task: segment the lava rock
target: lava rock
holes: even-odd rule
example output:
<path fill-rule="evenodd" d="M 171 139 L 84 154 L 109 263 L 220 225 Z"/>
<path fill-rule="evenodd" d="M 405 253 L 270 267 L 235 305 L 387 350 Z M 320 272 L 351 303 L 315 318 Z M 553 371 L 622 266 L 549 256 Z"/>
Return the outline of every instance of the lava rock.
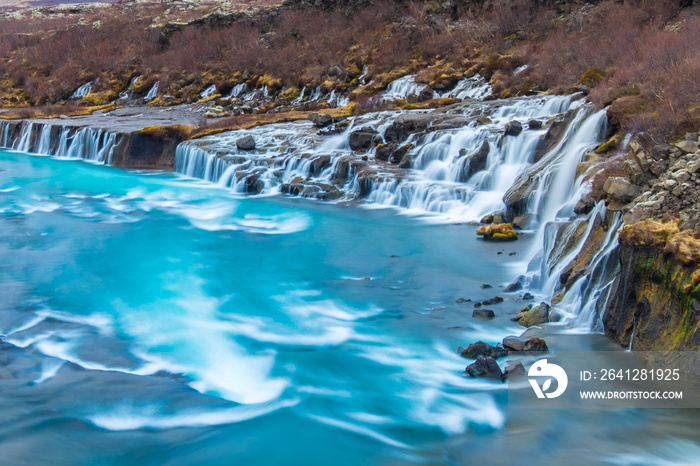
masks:
<path fill-rule="evenodd" d="M 492 298 L 484 301 L 481 303 L 484 305 L 490 305 L 502 303 L 504 300 L 504 299 L 498 296 L 496 296 Z"/>
<path fill-rule="evenodd" d="M 479 356 L 475 362 L 468 366 L 465 371 L 468 374 L 472 377 L 477 377 L 501 380 L 503 374 L 496 360 L 490 357 Z"/>
<path fill-rule="evenodd" d="M 487 309 L 475 309 L 472 314 L 473 319 L 474 318 L 494 318 L 495 314 L 493 310 Z"/>
<path fill-rule="evenodd" d="M 239 150 L 246 150 L 244 151 L 254 150 L 256 146 L 256 143 L 254 139 L 251 135 L 249 135 L 239 139 L 236 141 L 236 145 Z"/>
<path fill-rule="evenodd" d="M 374 129 L 370 127 L 364 127 L 350 133 L 349 140 L 350 148 L 355 151 L 368 149 L 376 145 L 381 142 L 381 139 L 378 132 Z"/>
<path fill-rule="evenodd" d="M 480 356 L 489 357 L 496 359 L 507 356 L 507 351 L 500 342 L 495 347 L 482 341 L 479 341 L 471 344 L 460 352 L 461 356 L 470 359 L 475 359 Z"/>
<path fill-rule="evenodd" d="M 522 132 L 523 128 L 521 123 L 517 121 L 513 120 L 513 121 L 508 122 L 505 127 L 505 135 L 508 136 L 516 136 L 520 134 Z"/>

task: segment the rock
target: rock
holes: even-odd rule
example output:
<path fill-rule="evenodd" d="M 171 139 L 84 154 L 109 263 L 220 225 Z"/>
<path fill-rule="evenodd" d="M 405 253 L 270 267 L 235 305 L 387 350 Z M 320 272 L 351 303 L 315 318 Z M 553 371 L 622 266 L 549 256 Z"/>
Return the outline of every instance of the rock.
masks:
<path fill-rule="evenodd" d="M 628 180 L 626 178 L 618 177 L 611 177 L 606 180 L 603 189 L 607 195 L 614 200 L 624 204 L 626 204 L 630 202 L 641 193 L 641 187 L 634 185 Z"/>
<path fill-rule="evenodd" d="M 461 356 L 470 359 L 475 359 L 480 356 L 489 357 L 496 359 L 507 356 L 507 351 L 501 343 L 493 346 L 482 341 L 470 344 L 466 349 L 461 350 Z"/>
<path fill-rule="evenodd" d="M 399 165 L 399 168 L 410 168 L 412 160 L 412 158 L 409 154 L 410 150 L 414 148 L 413 144 L 405 144 L 394 151 L 390 159 L 390 162 Z"/>
<path fill-rule="evenodd" d="M 490 148 L 488 141 L 484 140 L 481 146 L 477 151 L 466 157 L 464 168 L 464 177 L 461 181 L 466 181 L 474 174 L 485 169 L 487 165 Z"/>
<path fill-rule="evenodd" d="M 541 121 L 532 119 L 528 123 L 528 128 L 531 129 L 535 130 L 540 129 L 542 128 L 543 124 Z"/>
<path fill-rule="evenodd" d="M 480 125 L 487 125 L 492 123 L 492 120 L 485 116 L 481 115 L 477 117 L 475 121 L 476 121 L 477 126 Z"/>
<path fill-rule="evenodd" d="M 534 300 L 534 296 L 531 293 L 527 292 L 523 295 L 522 299 L 525 300 Z"/>
<path fill-rule="evenodd" d="M 481 287 L 481 289 L 492 289 L 493 287 L 489 284 L 482 284 Z"/>
<path fill-rule="evenodd" d="M 541 338 L 534 338 L 529 340 L 525 346 L 524 345 L 523 351 L 542 352 L 547 352 L 549 351 L 545 340 Z"/>
<path fill-rule="evenodd" d="M 652 158 L 657 161 L 660 160 L 664 160 L 668 158 L 670 154 L 671 148 L 669 144 L 664 143 L 655 146 L 651 149 L 650 153 Z"/>
<path fill-rule="evenodd" d="M 508 122 L 505 127 L 505 135 L 508 136 L 515 136 L 519 135 L 522 131 L 523 130 L 522 125 L 520 122 L 514 120 L 509 122 Z"/>
<path fill-rule="evenodd" d="M 226 114 L 223 108 L 219 106 L 213 106 L 215 107 L 208 108 L 205 112 L 205 116 L 208 118 L 221 118 L 226 116 Z"/>
<path fill-rule="evenodd" d="M 424 102 L 433 99 L 433 91 L 430 87 L 426 87 L 422 89 L 418 95 L 418 101 L 420 102 Z"/>
<path fill-rule="evenodd" d="M 697 152 L 699 147 L 697 142 L 685 140 L 684 140 L 674 144 L 681 152 L 686 154 L 691 153 Z"/>
<path fill-rule="evenodd" d="M 521 325 L 527 327 L 537 326 L 550 321 L 550 306 L 544 302 L 537 306 L 530 309 L 523 309 L 512 319 Z"/>
<path fill-rule="evenodd" d="M 493 223 L 493 220 L 494 216 L 489 214 L 489 215 L 484 216 L 480 221 L 481 224 L 489 224 Z"/>
<path fill-rule="evenodd" d="M 530 226 L 531 222 L 531 216 L 527 214 L 523 215 L 520 215 L 515 217 L 512 222 L 513 227 L 519 229 L 523 230 L 528 228 Z"/>
<path fill-rule="evenodd" d="M 493 215 L 493 222 L 491 223 L 498 224 L 502 224 L 507 223 L 503 214 L 499 213 Z"/>
<path fill-rule="evenodd" d="M 323 155 L 318 157 L 311 162 L 310 168 L 310 172 L 311 176 L 319 176 L 325 168 L 331 164 L 331 155 Z"/>
<path fill-rule="evenodd" d="M 425 131 L 430 123 L 434 122 L 434 115 L 419 113 L 402 114 L 395 119 L 392 123 L 386 130 L 384 134 L 384 139 L 389 142 L 399 142 L 404 140 L 411 134 L 418 132 Z"/>
<path fill-rule="evenodd" d="M 468 374 L 472 377 L 480 377 L 501 380 L 502 376 L 501 370 L 496 360 L 490 357 L 479 356 L 475 362 L 468 366 L 465 371 Z"/>
<path fill-rule="evenodd" d="M 334 77 L 339 75 L 343 73 L 343 68 L 339 65 L 335 65 L 329 69 L 327 73 L 329 77 Z"/>
<path fill-rule="evenodd" d="M 595 200 L 590 197 L 584 197 L 579 200 L 574 207 L 574 213 L 578 215 L 585 215 L 591 212 L 595 206 Z"/>
<path fill-rule="evenodd" d="M 527 375 L 527 372 L 524 367 L 522 363 L 518 361 L 511 363 L 507 365 L 503 372 L 503 379 L 516 380 Z"/>
<path fill-rule="evenodd" d="M 310 113 L 308 118 L 316 127 L 320 127 L 322 128 L 330 125 L 333 121 L 331 115 L 315 113 Z"/>
<path fill-rule="evenodd" d="M 353 151 L 364 150 L 368 149 L 378 144 L 381 140 L 377 131 L 370 127 L 364 127 L 350 133 L 349 142 L 350 147 Z"/>
<path fill-rule="evenodd" d="M 481 303 L 484 305 L 492 305 L 501 303 L 505 300 L 502 297 L 496 296 L 492 298 L 484 301 Z"/>
<path fill-rule="evenodd" d="M 689 173 L 685 170 L 679 170 L 675 172 L 674 171 L 673 176 L 678 183 L 684 183 L 690 179 L 691 177 Z"/>
<path fill-rule="evenodd" d="M 522 282 L 524 277 L 522 275 L 519 277 L 507 286 L 505 287 L 503 291 L 507 293 L 519 291 L 523 289 L 523 285 Z"/>
<path fill-rule="evenodd" d="M 482 303 L 480 302 L 475 302 L 474 304 L 474 308 L 480 308 L 482 305 Z"/>
<path fill-rule="evenodd" d="M 626 175 L 635 185 L 643 185 L 649 181 L 649 176 L 636 156 L 632 151 L 629 151 L 623 159 L 623 167 Z"/>
<path fill-rule="evenodd" d="M 239 139 L 236 141 L 236 145 L 239 150 L 243 150 L 247 151 L 255 149 L 256 145 L 254 138 L 250 135 L 244 137 Z"/>
<path fill-rule="evenodd" d="M 494 241 L 514 241 L 518 239 L 518 235 L 511 224 L 507 223 L 495 224 L 485 225 L 479 228 L 476 232 L 477 236 L 482 236 L 485 240 Z"/>
<path fill-rule="evenodd" d="M 548 348 L 545 340 L 541 338 L 534 338 L 530 339 L 520 336 L 509 336 L 504 338 L 503 342 L 503 346 L 506 350 L 515 351 L 548 352 Z"/>
<path fill-rule="evenodd" d="M 471 299 L 459 298 L 456 301 L 456 303 L 460 304 L 463 303 L 471 302 Z"/>
<path fill-rule="evenodd" d="M 376 150 L 375 157 L 379 160 L 383 161 L 388 162 L 392 155 L 396 147 L 396 144 L 379 144 Z"/>
<path fill-rule="evenodd" d="M 169 103 L 174 101 L 175 99 L 174 97 L 169 95 L 166 95 L 161 98 L 161 100 L 165 103 Z"/>
<path fill-rule="evenodd" d="M 487 309 L 475 309 L 472 314 L 473 319 L 474 318 L 494 318 L 495 314 L 493 310 Z"/>

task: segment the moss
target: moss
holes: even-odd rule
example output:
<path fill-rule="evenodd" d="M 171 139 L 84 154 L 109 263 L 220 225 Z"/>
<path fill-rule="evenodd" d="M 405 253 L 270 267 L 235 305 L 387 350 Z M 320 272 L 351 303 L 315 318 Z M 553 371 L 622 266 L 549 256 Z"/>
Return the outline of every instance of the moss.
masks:
<path fill-rule="evenodd" d="M 584 72 L 580 79 L 580 83 L 590 87 L 594 87 L 604 79 L 605 75 L 603 71 L 599 69 L 594 67 L 589 69 Z"/>
<path fill-rule="evenodd" d="M 608 141 L 602 144 L 595 149 L 595 153 L 600 154 L 606 153 L 618 147 L 621 143 L 623 139 L 622 133 L 618 132 L 611 137 Z"/>
<path fill-rule="evenodd" d="M 188 138 L 192 130 L 192 126 L 180 125 L 174 125 L 170 126 L 153 126 L 144 128 L 138 132 L 140 135 L 145 136 L 158 141 L 163 141 L 175 138 L 186 139 Z"/>
<path fill-rule="evenodd" d="M 500 224 L 489 224 L 481 227 L 475 232 L 479 236 L 483 236 L 484 240 L 499 241 L 513 241 L 518 239 L 518 235 L 511 224 L 507 223 L 502 223 Z"/>
<path fill-rule="evenodd" d="M 299 97 L 301 94 L 301 89 L 297 87 L 293 87 L 287 89 L 281 93 L 280 94 L 280 98 L 290 101 L 295 99 Z"/>

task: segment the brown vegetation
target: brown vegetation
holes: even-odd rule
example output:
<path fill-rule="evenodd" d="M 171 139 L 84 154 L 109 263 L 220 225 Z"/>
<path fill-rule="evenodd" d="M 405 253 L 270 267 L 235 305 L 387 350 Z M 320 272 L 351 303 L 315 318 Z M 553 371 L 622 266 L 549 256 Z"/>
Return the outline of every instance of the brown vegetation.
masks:
<path fill-rule="evenodd" d="M 540 91 L 572 92 L 582 88 L 597 105 L 609 107 L 610 118 L 621 132 L 644 131 L 652 141 L 667 140 L 700 126 L 700 53 L 697 46 L 700 25 L 697 7 L 681 9 L 677 0 L 602 0 L 562 14 L 560 2 L 513 0 L 489 2 L 454 2 L 446 9 L 438 2 L 379 0 L 375 2 L 337 2 L 333 4 L 354 4 L 354 8 L 288 7 L 235 16 L 204 16 L 205 11 L 196 10 L 179 19 L 191 22 L 166 25 L 164 6 L 159 4 L 119 5 L 82 16 L 53 19 L 27 18 L 0 21 L 0 106 L 38 106 L 68 101 L 75 88 L 92 81 L 94 92 L 81 102 L 87 107 L 114 100 L 135 75 L 141 77 L 134 87 L 135 96 L 143 97 L 157 80 L 162 94 L 174 97 L 167 103 L 157 98 L 152 104 L 171 104 L 198 100 L 200 91 L 214 83 L 219 94 L 226 96 L 234 85 L 245 81 L 251 88 L 266 85 L 274 94 L 287 87 L 286 99 L 304 87 L 322 86 L 325 91 L 349 92 L 359 109 L 377 106 L 371 95 L 404 74 L 419 72 L 417 79 L 438 89 L 449 88 L 463 77 L 479 73 L 493 84 L 495 95 L 503 97 L 529 94 Z M 370 69 L 364 87 L 358 80 L 365 64 Z M 530 67 L 514 76 L 513 71 L 524 63 Z"/>

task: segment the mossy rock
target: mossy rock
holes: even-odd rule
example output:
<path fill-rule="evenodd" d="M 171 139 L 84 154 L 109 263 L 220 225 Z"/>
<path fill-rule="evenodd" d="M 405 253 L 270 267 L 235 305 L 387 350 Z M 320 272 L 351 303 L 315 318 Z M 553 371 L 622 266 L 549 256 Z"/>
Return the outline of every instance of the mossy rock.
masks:
<path fill-rule="evenodd" d="M 483 237 L 486 240 L 499 242 L 514 241 L 518 239 L 518 235 L 513 228 L 512 224 L 506 223 L 499 224 L 488 224 L 481 227 L 477 230 L 476 234 Z"/>
<path fill-rule="evenodd" d="M 590 68 L 584 72 L 580 80 L 580 83 L 590 87 L 594 87 L 605 78 L 604 72 L 597 68 Z"/>
<path fill-rule="evenodd" d="M 623 134 L 618 132 L 614 135 L 606 142 L 602 144 L 595 149 L 595 154 L 601 154 L 609 152 L 619 146 L 623 139 Z"/>

